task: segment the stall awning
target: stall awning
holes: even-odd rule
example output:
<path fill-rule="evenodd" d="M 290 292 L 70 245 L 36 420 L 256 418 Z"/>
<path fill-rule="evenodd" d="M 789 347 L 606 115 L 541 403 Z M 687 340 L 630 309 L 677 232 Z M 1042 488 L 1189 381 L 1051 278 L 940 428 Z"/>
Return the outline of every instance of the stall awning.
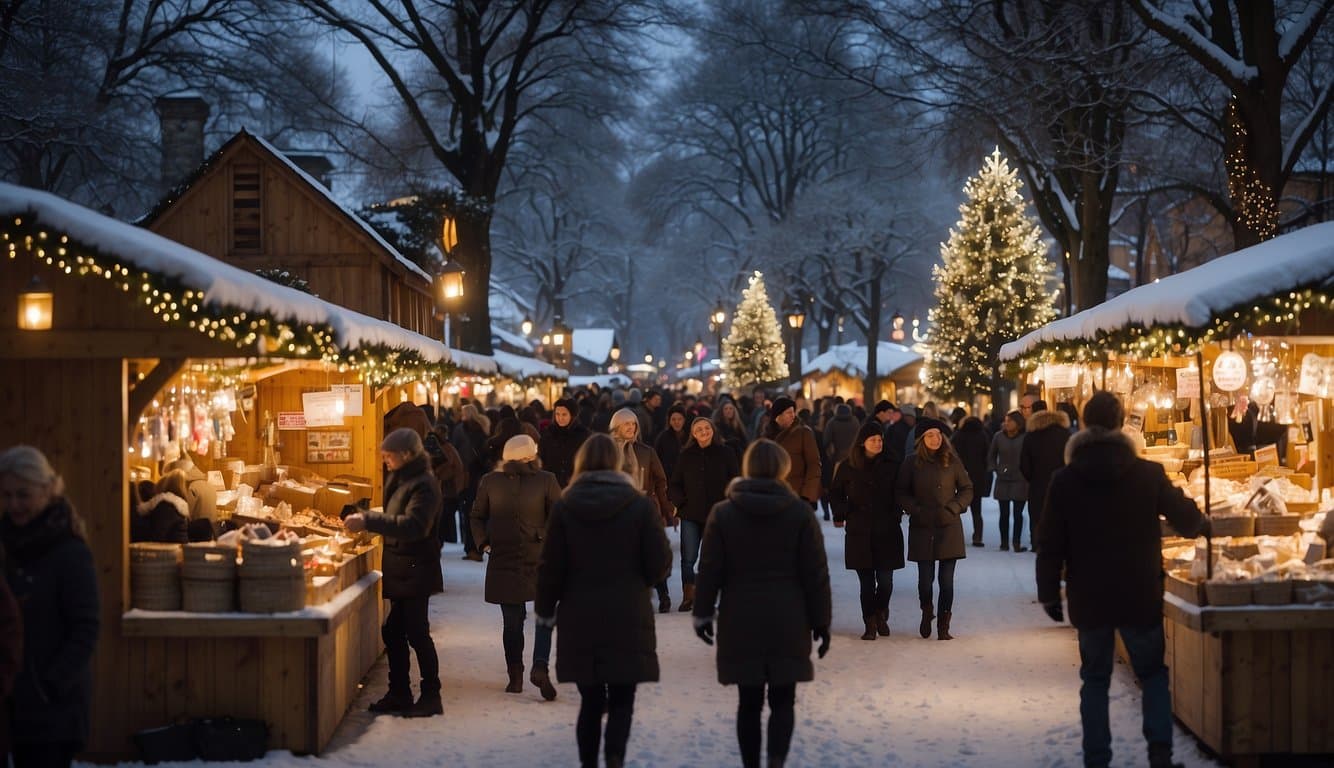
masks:
<path fill-rule="evenodd" d="M 450 353 L 441 343 L 388 322 L 369 317 L 232 266 L 166 238 L 41 191 L 0 183 L 0 237 L 11 253 L 22 247 L 62 271 L 111 280 L 143 297 L 145 310 L 243 349 L 263 339 L 267 354 L 275 357 L 318 358 L 363 367 L 378 381 L 388 380 L 417 367 L 435 368 L 450 363 Z"/>
<path fill-rule="evenodd" d="M 511 353 L 500 350 L 494 350 L 492 355 L 501 375 L 508 377 L 517 381 L 524 381 L 532 379 L 566 380 L 570 377 L 567 371 L 540 360 Z"/>
<path fill-rule="evenodd" d="M 866 377 L 867 348 L 865 344 L 849 343 L 834 346 L 807 362 L 803 366 L 804 378 L 814 374 L 826 374 L 835 370 L 839 370 L 854 378 L 862 379 Z M 921 363 L 923 356 L 909 348 L 895 343 L 882 341 L 878 343 L 877 358 L 877 378 L 892 377 L 895 373 Z M 909 378 L 917 378 L 914 370 Z"/>
<path fill-rule="evenodd" d="M 1279 323 L 1306 308 L 1303 304 L 1326 302 L 1334 279 L 1334 222 L 1314 225 L 1218 258 L 1193 269 L 1133 289 L 1095 307 L 1051 323 L 1001 348 L 1000 359 L 1008 362 L 1046 351 L 1060 352 L 1091 345 L 1112 351 L 1141 350 L 1155 355 L 1175 342 L 1187 348 L 1198 341 L 1230 337 L 1260 324 Z"/>
<path fill-rule="evenodd" d="M 499 369 L 495 360 L 491 357 L 471 352 L 450 348 L 449 350 L 453 364 L 459 371 L 482 376 L 492 376 L 498 373 Z"/>

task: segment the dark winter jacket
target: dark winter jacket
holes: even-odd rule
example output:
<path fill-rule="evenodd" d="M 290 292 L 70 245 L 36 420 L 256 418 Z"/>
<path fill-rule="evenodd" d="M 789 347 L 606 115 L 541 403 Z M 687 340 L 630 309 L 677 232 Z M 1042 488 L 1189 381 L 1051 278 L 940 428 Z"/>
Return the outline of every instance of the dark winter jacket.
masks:
<path fill-rule="evenodd" d="M 656 681 L 659 677 L 654 618 L 649 599 L 651 587 L 666 577 L 671 560 L 671 550 L 655 505 L 634 487 L 627 475 L 616 471 L 586 472 L 573 481 L 553 510 L 541 555 L 535 611 L 539 617 L 556 617 L 556 674 L 559 681 L 581 684 L 620 684 Z"/>
<path fill-rule="evenodd" d="M 837 415 L 824 427 L 823 438 L 824 449 L 823 460 L 828 466 L 832 467 L 846 458 L 854 442 L 860 427 L 859 423 L 849 413 Z"/>
<path fill-rule="evenodd" d="M 188 543 L 189 539 L 188 534 L 188 526 L 190 519 L 190 510 L 188 501 L 173 493 L 165 492 L 157 494 L 135 507 L 134 513 L 130 520 L 130 542 Z"/>
<path fill-rule="evenodd" d="M 421 407 L 412 402 L 404 401 L 386 412 L 383 418 L 383 434 L 388 435 L 393 431 L 400 428 L 409 428 L 417 432 L 418 436 L 424 439 L 427 433 L 431 431 L 431 422 Z"/>
<path fill-rule="evenodd" d="M 905 447 L 911 439 L 913 429 L 903 418 L 888 426 L 884 433 L 884 449 L 890 456 L 901 464 L 906 455 L 911 455 L 911 451 L 905 454 Z"/>
<path fill-rule="evenodd" d="M 1020 453 L 1020 470 L 1028 484 L 1030 516 L 1033 521 L 1040 524 L 1047 490 L 1053 474 L 1065 464 L 1064 457 L 1066 444 L 1070 437 L 1068 416 L 1060 411 L 1047 410 L 1034 413 L 1027 419 L 1026 434 Z"/>
<path fill-rule="evenodd" d="M 1064 569 L 1070 622 L 1079 628 L 1159 625 L 1162 620 L 1163 579 L 1159 514 L 1165 516 L 1174 529 L 1193 538 L 1201 532 L 1205 522 L 1195 503 L 1171 483 L 1160 465 L 1137 457 L 1129 439 L 1118 430 L 1091 428 L 1080 431 L 1069 441 L 1067 466 L 1056 472 L 1051 482 L 1046 511 L 1037 528 L 1038 555 L 1036 569 L 1039 600 L 1045 603 L 1060 601 L 1060 581 Z"/>
<path fill-rule="evenodd" d="M 443 577 L 440 565 L 439 542 L 435 530 L 442 507 L 442 501 L 434 474 L 428 469 L 428 456 L 420 455 L 410 460 L 396 471 L 389 474 L 384 490 L 385 504 L 382 512 L 370 511 L 363 513 L 367 530 L 385 536 L 382 570 L 383 597 L 390 600 L 429 596 L 443 591 Z"/>
<path fill-rule="evenodd" d="M 428 445 L 428 451 L 431 455 L 432 470 L 436 478 L 443 498 L 454 499 L 463 494 L 470 484 L 470 474 L 460 454 L 448 438 L 448 432 L 443 426 L 433 429 L 434 439 L 430 442 L 434 444 L 435 454 Z"/>
<path fill-rule="evenodd" d="M 554 474 L 537 468 L 531 462 L 506 462 L 502 468 L 483 477 L 471 510 L 473 537 L 479 550 L 491 547 L 487 568 L 484 598 L 490 604 L 521 604 L 535 599 L 537 572 L 543 538 L 551 511 L 562 493 Z"/>
<path fill-rule="evenodd" d="M 22 669 L 23 658 L 23 625 L 20 610 L 6 579 L 3 575 L 5 571 L 3 550 L 0 546 L 0 754 L 8 754 L 11 743 L 9 735 L 9 722 L 10 703 L 16 681 Z"/>
<path fill-rule="evenodd" d="M 921 446 L 918 453 L 905 461 L 901 469 L 897 487 L 899 501 L 909 518 L 908 559 L 916 562 L 937 560 L 966 558 L 963 526 L 960 515 L 971 502 L 973 491 L 968 474 L 957 456 L 952 456 L 948 465 L 944 465 L 940 454 L 951 449 L 945 445 L 933 455 Z"/>
<path fill-rule="evenodd" d="M 749 440 L 743 428 L 739 429 L 719 420 L 716 425 L 717 440 L 731 449 L 736 456 L 739 464 L 749 444 Z"/>
<path fill-rule="evenodd" d="M 669 484 L 668 493 L 670 499 L 676 506 L 679 515 L 684 519 L 702 524 L 706 522 L 710 511 L 716 503 L 725 498 L 728 485 L 740 472 L 737 458 L 731 449 L 716 439 L 702 449 L 693 440 L 682 450 Z"/>
<path fill-rule="evenodd" d="M 59 498 L 25 527 L 15 526 L 8 517 L 0 519 L 0 540 L 6 552 L 6 578 L 21 611 L 24 631 L 22 669 L 15 682 L 10 721 L 13 744 L 71 742 L 82 748 L 88 737 L 93 679 L 91 662 L 98 636 L 100 615 L 97 577 L 91 552 L 83 537 L 74 512 L 65 499 Z"/>
<path fill-rule="evenodd" d="M 568 485 L 573 474 L 575 457 L 579 449 L 590 434 L 587 428 L 572 419 L 568 427 L 561 427 L 553 422 L 544 430 L 538 444 L 539 448 L 538 455 L 544 470 L 554 474 L 560 487 L 564 488 Z"/>
<path fill-rule="evenodd" d="M 474 486 L 489 469 L 487 465 L 487 436 L 481 425 L 474 421 L 462 421 L 454 426 L 451 437 L 451 443 L 456 448 L 465 467 L 469 473 L 470 484 Z"/>
<path fill-rule="evenodd" d="M 786 450 L 791 460 L 791 468 L 786 479 L 789 486 L 797 495 L 809 502 L 819 499 L 821 495 L 821 454 L 816 441 L 814 432 L 807 426 L 797 420 L 787 429 L 778 432 L 771 438 Z"/>
<path fill-rule="evenodd" d="M 904 538 L 901 526 L 902 511 L 896 497 L 896 484 L 901 464 L 883 451 L 859 469 L 846 459 L 836 466 L 829 492 L 834 522 L 845 523 L 845 567 L 852 570 L 861 569 L 887 570 L 905 568 Z"/>
<path fill-rule="evenodd" d="M 659 458 L 664 470 L 665 475 L 669 478 L 673 476 L 677 460 L 685 442 L 689 436 L 686 432 L 678 433 L 668 428 L 659 434 L 654 444 L 655 452 Z"/>
<path fill-rule="evenodd" d="M 950 439 L 956 453 L 960 457 L 972 483 L 974 498 L 986 497 L 991 491 L 991 473 L 989 469 L 987 459 L 990 446 L 990 439 L 981 421 L 975 417 L 967 417 Z"/>
<path fill-rule="evenodd" d="M 988 466 L 995 474 L 994 497 L 998 500 L 1023 501 L 1028 498 L 1028 484 L 1020 470 L 1020 456 L 1026 433 L 1020 432 L 1013 437 L 1008 436 L 1002 431 L 998 431 L 993 437 L 988 453 Z"/>
<path fill-rule="evenodd" d="M 830 580 L 821 528 L 808 503 L 796 497 L 784 483 L 775 480 L 738 478 L 729 488 L 727 499 L 715 507 L 703 533 L 693 613 L 697 617 L 713 617 L 717 603 L 717 669 L 720 684 L 758 685 L 764 683 L 782 685 L 814 679 L 811 659 L 812 629 L 829 627 L 831 620 Z"/>

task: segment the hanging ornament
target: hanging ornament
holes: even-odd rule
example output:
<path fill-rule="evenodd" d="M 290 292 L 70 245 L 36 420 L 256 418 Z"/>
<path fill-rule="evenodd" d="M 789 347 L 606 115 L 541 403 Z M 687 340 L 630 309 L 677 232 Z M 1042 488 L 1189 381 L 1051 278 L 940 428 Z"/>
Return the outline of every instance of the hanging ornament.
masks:
<path fill-rule="evenodd" d="M 1275 397 L 1276 385 L 1274 379 L 1267 377 L 1255 379 L 1250 389 L 1250 399 L 1261 406 L 1268 406 L 1273 402 Z"/>
<path fill-rule="evenodd" d="M 1246 381 L 1247 375 L 1247 362 L 1241 354 L 1234 351 L 1226 351 L 1221 353 L 1214 362 L 1212 375 L 1215 385 L 1224 392 L 1234 392 L 1242 388 Z"/>

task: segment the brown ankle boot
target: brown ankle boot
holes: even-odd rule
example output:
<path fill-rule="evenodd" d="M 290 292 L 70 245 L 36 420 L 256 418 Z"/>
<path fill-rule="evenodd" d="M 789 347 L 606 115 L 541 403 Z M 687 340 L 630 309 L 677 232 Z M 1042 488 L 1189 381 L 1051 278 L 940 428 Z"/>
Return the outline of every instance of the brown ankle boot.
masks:
<path fill-rule="evenodd" d="M 951 611 L 942 611 L 938 620 L 938 640 L 949 640 L 954 639 L 950 633 Z"/>
<path fill-rule="evenodd" d="M 931 630 L 931 624 L 934 617 L 932 603 L 924 603 L 921 605 L 922 615 L 919 627 L 919 634 L 924 639 L 930 638 Z"/>
<path fill-rule="evenodd" d="M 888 610 L 886 609 L 880 611 L 876 617 L 876 628 L 878 635 L 886 637 L 891 635 L 890 628 L 887 622 Z"/>
<path fill-rule="evenodd" d="M 549 667 L 545 664 L 535 664 L 530 674 L 530 682 L 537 686 L 544 700 L 551 701 L 557 698 L 557 691 L 551 681 L 549 673 Z"/>
<path fill-rule="evenodd" d="M 683 587 L 683 597 L 678 609 L 679 612 L 690 612 L 693 607 L 695 592 L 695 584 L 685 584 Z"/>
<path fill-rule="evenodd" d="M 524 665 L 520 664 L 511 664 L 507 667 L 509 679 L 505 692 L 512 693 L 520 693 L 523 689 L 523 681 Z"/>
<path fill-rule="evenodd" d="M 877 640 L 876 621 L 873 617 L 864 617 L 864 622 L 865 632 L 860 636 L 860 640 L 869 641 Z"/>

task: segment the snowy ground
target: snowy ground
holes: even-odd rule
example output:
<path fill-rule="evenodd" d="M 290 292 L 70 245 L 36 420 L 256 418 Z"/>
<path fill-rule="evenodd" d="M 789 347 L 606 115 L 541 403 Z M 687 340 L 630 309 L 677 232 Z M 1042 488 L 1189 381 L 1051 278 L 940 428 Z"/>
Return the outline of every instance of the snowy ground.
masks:
<path fill-rule="evenodd" d="M 1082 766 L 1078 714 L 1078 653 L 1073 629 L 1049 621 L 1034 600 L 1033 554 L 997 551 L 996 504 L 985 500 L 986 549 L 972 548 L 957 570 L 952 642 L 919 638 L 914 566 L 896 573 L 890 620 L 892 637 L 862 642 L 855 573 L 843 569 L 843 532 L 824 522 L 834 591 L 834 638 L 828 657 L 816 662 L 816 681 L 798 687 L 796 727 L 789 766 L 985 766 L 989 767 Z M 459 560 L 461 546 L 447 544 L 444 554 L 446 593 L 432 601 L 433 632 L 441 657 L 445 717 L 415 720 L 370 716 L 365 705 L 384 693 L 387 671 L 383 660 L 370 672 L 361 695 L 320 759 L 273 752 L 255 766 L 316 768 L 322 763 L 343 766 L 577 766 L 573 726 L 580 698 L 573 685 L 559 685 L 560 698 L 547 704 L 530 684 L 522 694 L 504 694 L 505 667 L 500 645 L 500 610 L 481 599 L 485 564 Z M 640 686 L 626 764 L 634 766 L 723 766 L 740 764 L 734 736 L 735 689 L 717 685 L 712 650 L 695 637 L 687 614 L 659 616 L 658 639 L 663 682 Z M 1142 765 L 1146 758 L 1140 728 L 1140 697 L 1130 670 L 1118 663 L 1111 693 L 1114 766 Z M 1176 757 L 1188 766 L 1219 765 L 1201 753 L 1192 737 L 1177 726 Z M 673 567 L 673 600 L 679 600 L 679 561 Z M 531 652 L 532 624 L 528 622 L 528 660 Z"/>

